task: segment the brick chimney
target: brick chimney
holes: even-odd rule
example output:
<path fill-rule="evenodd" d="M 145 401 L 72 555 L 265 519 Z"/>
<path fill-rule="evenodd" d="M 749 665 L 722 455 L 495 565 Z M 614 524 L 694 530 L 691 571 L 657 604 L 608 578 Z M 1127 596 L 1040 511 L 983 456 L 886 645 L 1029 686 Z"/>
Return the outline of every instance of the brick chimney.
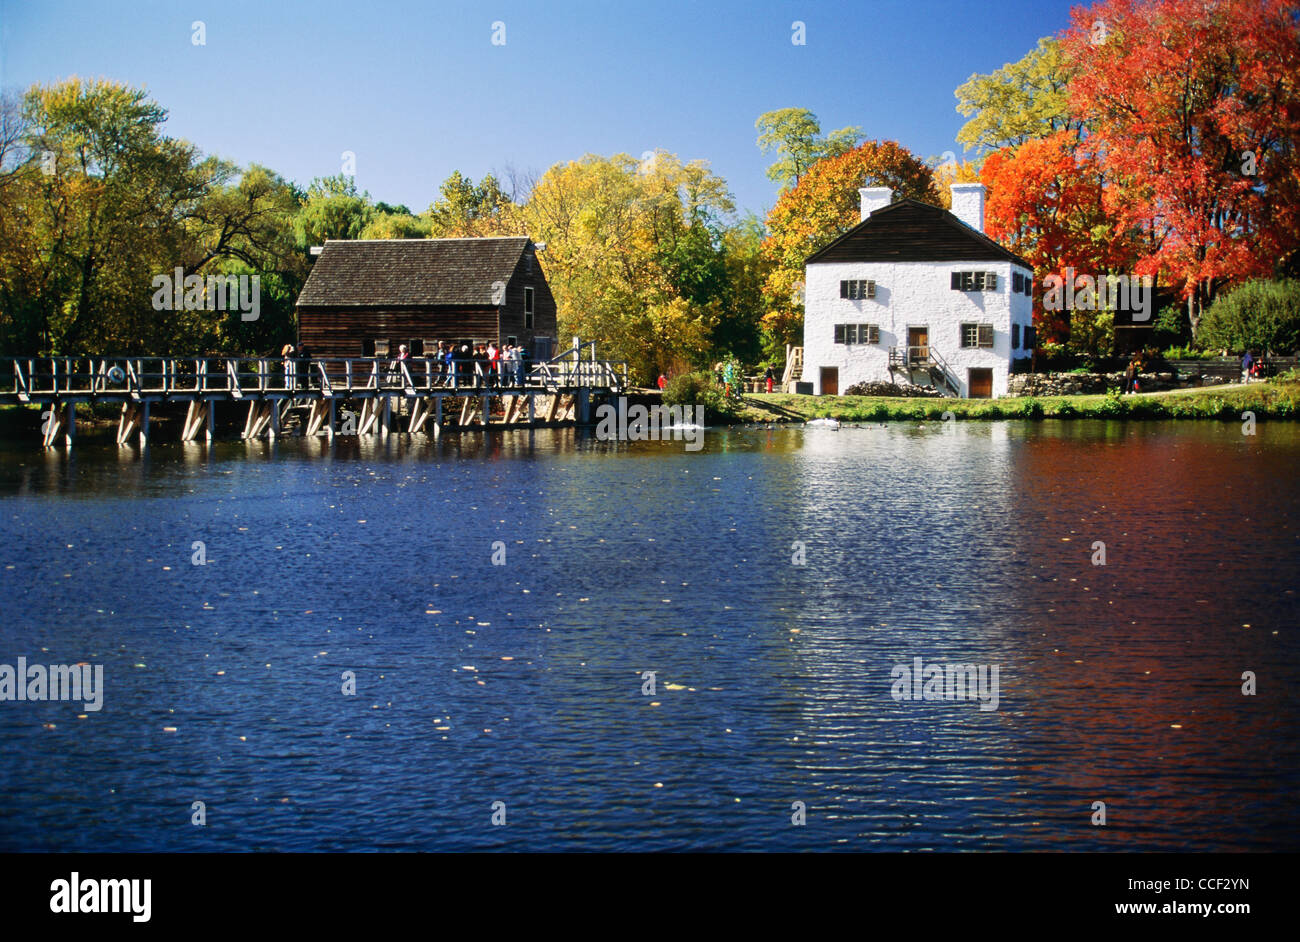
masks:
<path fill-rule="evenodd" d="M 950 188 L 951 192 L 951 212 L 959 219 L 977 231 L 983 234 L 985 187 L 980 183 L 953 183 Z"/>
<path fill-rule="evenodd" d="M 859 188 L 860 200 L 860 219 L 865 221 L 872 212 L 889 205 L 892 199 L 892 189 L 888 187 Z"/>

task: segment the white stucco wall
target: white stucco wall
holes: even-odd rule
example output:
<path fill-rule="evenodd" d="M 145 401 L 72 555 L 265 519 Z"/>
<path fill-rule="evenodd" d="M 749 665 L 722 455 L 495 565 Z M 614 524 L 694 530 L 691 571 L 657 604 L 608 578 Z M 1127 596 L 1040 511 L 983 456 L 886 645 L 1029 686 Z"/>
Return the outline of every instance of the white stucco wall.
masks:
<path fill-rule="evenodd" d="M 806 266 L 803 376 L 820 395 L 820 367 L 838 367 L 840 392 L 861 381 L 907 382 L 902 376 L 891 376 L 887 365 L 890 347 L 906 347 L 909 327 L 928 327 L 930 346 L 948 363 L 961 387 L 961 396 L 969 395 L 968 368 L 992 368 L 994 397 L 1005 395 L 1011 358 L 1030 356 L 1029 349 L 1011 350 L 1011 324 L 1021 324 L 1023 349 L 1023 330 L 1033 323 L 1031 297 L 1012 293 L 1012 271 L 1032 278 L 1030 270 L 1009 262 L 981 262 L 817 263 Z M 834 325 L 842 323 L 874 323 L 879 325 L 879 344 L 835 344 Z M 998 275 L 998 288 L 993 291 L 958 291 L 951 288 L 952 271 L 991 271 Z M 995 342 L 992 348 L 961 348 L 960 324 L 972 322 L 993 324 Z M 874 280 L 877 293 L 875 299 L 851 300 L 840 298 L 840 280 Z"/>

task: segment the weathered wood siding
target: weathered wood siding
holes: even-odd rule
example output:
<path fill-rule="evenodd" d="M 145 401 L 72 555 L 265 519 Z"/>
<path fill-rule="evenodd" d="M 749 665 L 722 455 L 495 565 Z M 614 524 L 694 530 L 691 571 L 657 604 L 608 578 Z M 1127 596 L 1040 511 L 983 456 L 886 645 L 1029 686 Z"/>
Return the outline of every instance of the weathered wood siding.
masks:
<path fill-rule="evenodd" d="M 498 317 L 496 308 L 445 308 L 433 307 L 401 309 L 309 308 L 299 307 L 299 343 L 306 344 L 313 357 L 361 357 L 367 350 L 366 341 L 389 340 L 391 353 L 396 354 L 398 344 L 413 341 L 455 341 L 465 339 L 484 342 L 498 337 Z"/>

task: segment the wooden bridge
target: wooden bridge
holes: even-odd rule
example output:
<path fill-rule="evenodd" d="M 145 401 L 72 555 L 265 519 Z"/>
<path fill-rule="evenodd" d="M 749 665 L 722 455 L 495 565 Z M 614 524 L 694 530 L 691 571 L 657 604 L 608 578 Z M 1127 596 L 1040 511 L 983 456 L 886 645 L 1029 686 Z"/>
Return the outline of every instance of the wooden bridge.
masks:
<path fill-rule="evenodd" d="M 168 403 L 187 403 L 181 440 L 213 439 L 217 404 L 234 404 L 246 409 L 242 438 L 280 435 L 287 410 L 300 410 L 305 435 L 440 434 L 445 428 L 482 429 L 491 426 L 533 426 L 589 421 L 592 397 L 619 393 L 627 388 L 627 363 L 596 360 L 594 344 L 576 345 L 548 362 L 526 365 L 504 360 L 494 369 L 482 359 L 445 361 L 434 358 L 281 359 L 277 358 L 73 357 L 0 359 L 0 403 L 42 405 L 42 436 L 46 447 L 74 442 L 77 403 L 121 403 L 117 442 L 124 445 L 137 435 L 142 445 L 149 441 L 151 407 Z M 580 353 L 589 346 L 592 357 L 583 360 Z M 340 426 L 339 405 L 354 406 L 344 410 Z"/>

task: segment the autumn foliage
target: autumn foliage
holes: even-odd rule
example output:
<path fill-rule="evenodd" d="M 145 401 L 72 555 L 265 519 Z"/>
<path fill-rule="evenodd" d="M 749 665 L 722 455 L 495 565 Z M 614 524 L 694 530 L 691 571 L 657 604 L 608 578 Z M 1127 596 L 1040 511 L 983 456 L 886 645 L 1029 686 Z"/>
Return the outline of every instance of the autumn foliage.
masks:
<path fill-rule="evenodd" d="M 801 294 L 806 258 L 860 222 L 859 187 L 887 186 L 893 189 L 895 199 L 909 197 L 940 206 L 932 169 L 894 141 L 866 141 L 848 152 L 818 161 L 800 179 L 794 188 L 784 191 L 767 218 L 768 237 L 763 241 L 763 255 L 773 265 L 764 287 L 767 308 L 762 325 L 781 342 L 800 343 L 803 309 Z"/>

